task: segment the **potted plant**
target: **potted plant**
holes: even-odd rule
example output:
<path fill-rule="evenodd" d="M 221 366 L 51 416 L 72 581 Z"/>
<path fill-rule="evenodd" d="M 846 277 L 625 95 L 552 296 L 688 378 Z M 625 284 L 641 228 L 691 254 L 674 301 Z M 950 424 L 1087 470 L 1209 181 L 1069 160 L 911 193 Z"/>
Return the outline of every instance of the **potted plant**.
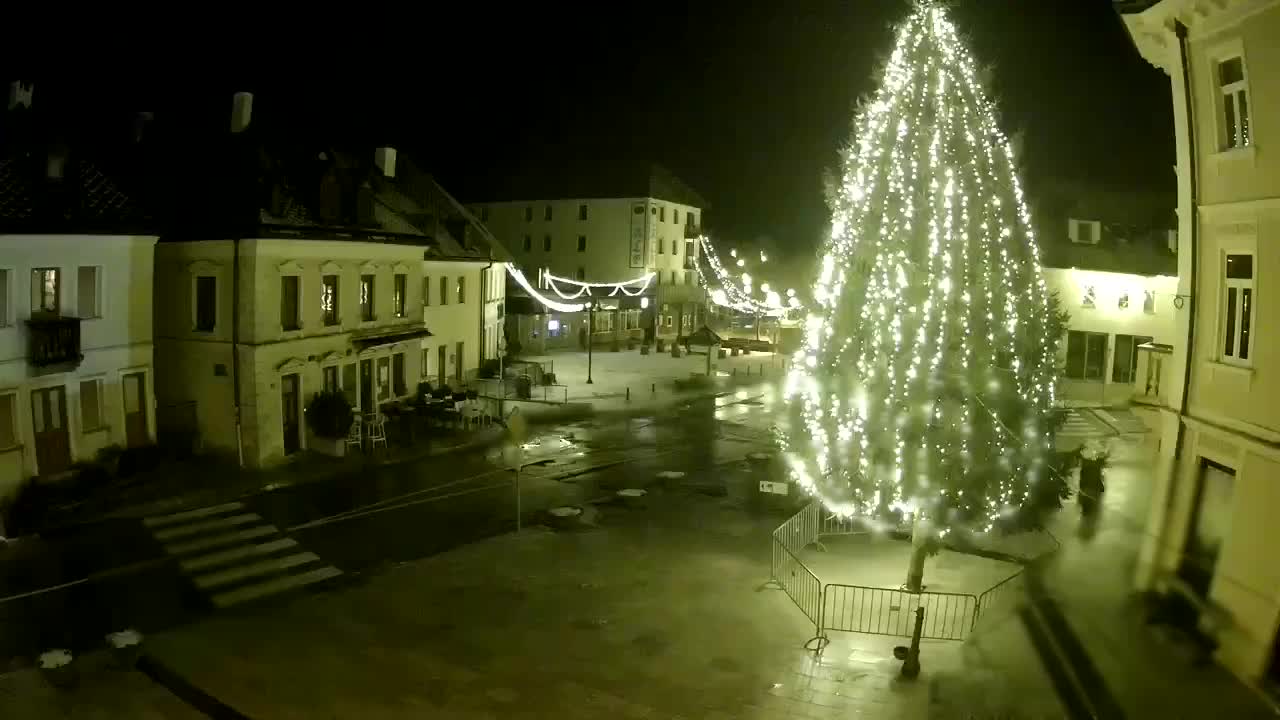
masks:
<path fill-rule="evenodd" d="M 69 650 L 61 649 L 51 649 L 41 654 L 38 659 L 38 665 L 42 674 L 53 686 L 60 688 L 69 688 L 75 685 L 78 678 L 75 666 L 73 664 L 73 655 Z"/>
<path fill-rule="evenodd" d="M 1110 450 L 1103 442 L 1092 440 L 1083 445 L 1079 451 L 1080 459 L 1080 491 L 1083 500 L 1086 496 L 1096 502 L 1100 497 L 1105 488 L 1102 474 L 1109 463 Z"/>
<path fill-rule="evenodd" d="M 118 667 L 122 669 L 131 669 L 136 665 L 140 651 L 142 636 L 138 631 L 131 629 L 111 633 L 106 636 L 106 641 L 111 649 L 112 655 Z"/>
<path fill-rule="evenodd" d="M 321 453 L 341 457 L 345 454 L 346 440 L 354 418 L 353 411 L 347 398 L 342 392 L 328 391 L 316 394 L 306 408 L 306 416 L 309 430 L 317 440 L 313 448 Z"/>

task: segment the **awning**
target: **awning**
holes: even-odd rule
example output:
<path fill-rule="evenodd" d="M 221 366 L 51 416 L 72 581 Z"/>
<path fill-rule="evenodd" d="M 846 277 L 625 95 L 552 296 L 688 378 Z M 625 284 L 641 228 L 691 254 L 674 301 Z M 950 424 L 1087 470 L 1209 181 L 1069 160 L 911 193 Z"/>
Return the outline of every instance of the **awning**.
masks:
<path fill-rule="evenodd" d="M 432 336 L 427 327 L 420 326 L 404 326 L 388 328 L 384 328 L 353 336 L 351 341 L 354 348 L 360 350 L 415 339 Z"/>

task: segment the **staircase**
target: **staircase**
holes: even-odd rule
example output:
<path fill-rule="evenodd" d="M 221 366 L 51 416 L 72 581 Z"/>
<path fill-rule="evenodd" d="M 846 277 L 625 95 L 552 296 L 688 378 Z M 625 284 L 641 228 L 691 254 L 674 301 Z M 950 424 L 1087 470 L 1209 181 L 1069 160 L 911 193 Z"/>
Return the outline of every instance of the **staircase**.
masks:
<path fill-rule="evenodd" d="M 168 554 L 176 558 L 183 571 L 216 608 L 224 608 L 290 591 L 339 576 L 343 573 L 303 547 L 238 501 L 167 515 L 144 518 L 143 523 Z"/>

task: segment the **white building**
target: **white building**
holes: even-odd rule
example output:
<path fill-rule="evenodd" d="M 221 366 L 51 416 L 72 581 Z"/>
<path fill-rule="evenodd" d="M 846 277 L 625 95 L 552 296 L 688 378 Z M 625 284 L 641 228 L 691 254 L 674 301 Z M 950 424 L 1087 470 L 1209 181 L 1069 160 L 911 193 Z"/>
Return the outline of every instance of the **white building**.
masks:
<path fill-rule="evenodd" d="M 154 235 L 139 234 L 138 214 L 124 190 L 88 159 L 33 146 L 0 159 L 0 325 L 0 500 L 9 497 L 23 478 L 56 476 L 108 446 L 137 447 L 155 442 L 151 291 Z"/>
<path fill-rule="evenodd" d="M 567 278 L 589 282 L 618 282 L 653 273 L 648 306 L 642 314 L 638 298 L 621 302 L 614 312 L 597 313 L 593 341 L 614 340 L 617 330 L 648 339 L 657 336 L 673 337 L 691 332 L 704 321 L 706 301 L 694 268 L 705 200 L 660 166 L 621 167 L 615 172 L 584 171 L 565 183 L 553 183 L 542 178 L 516 179 L 499 200 L 469 204 L 470 209 L 512 254 L 515 265 L 535 284 L 543 270 Z M 510 325 L 523 328 L 522 346 L 579 347 L 585 342 L 586 313 L 570 314 L 541 314 Z M 517 314 L 538 315 L 540 308 L 529 306 Z"/>
<path fill-rule="evenodd" d="M 1164 0 L 1119 4 L 1129 31 L 1143 57 L 1169 76 L 1176 135 L 1179 232 L 1178 342 L 1164 369 L 1164 403 L 1153 414 L 1160 422 L 1157 476 L 1137 574 L 1137 586 L 1181 598 L 1199 613 L 1200 627 L 1218 641 L 1217 660 L 1248 682 L 1273 688 L 1280 684 L 1280 654 L 1276 640 L 1280 621 L 1280 568 L 1272 549 L 1280 545 L 1280 500 L 1276 482 L 1280 471 L 1280 336 L 1273 331 L 1280 303 L 1272 282 L 1280 277 L 1280 255 L 1273 240 L 1280 235 L 1280 150 L 1270 142 L 1280 138 L 1280 86 L 1272 78 L 1280 69 L 1280 0 Z"/>
<path fill-rule="evenodd" d="M 156 246 L 156 294 L 168 300 L 156 307 L 158 396 L 162 407 L 192 405 L 203 445 L 236 454 L 246 466 L 272 465 L 312 445 L 303 408 L 321 390 L 342 390 L 361 413 L 374 413 L 386 402 L 411 397 L 440 365 L 423 365 L 444 347 L 447 376 L 470 380 L 498 320 L 489 316 L 493 302 L 480 302 L 480 289 L 493 275 L 492 248 L 471 242 L 465 216 L 462 223 L 419 192 L 424 183 L 436 187 L 426 175 L 398 181 L 396 152 L 388 147 L 362 158 L 330 150 L 316 151 L 319 162 L 272 154 L 250 128 L 247 113 L 233 117 L 233 133 L 211 150 L 225 165 L 199 176 L 206 185 L 192 188 L 193 206 L 181 210 L 182 222 Z M 446 286 L 447 308 L 423 303 Z M 197 203 L 212 197 L 209 208 Z"/>

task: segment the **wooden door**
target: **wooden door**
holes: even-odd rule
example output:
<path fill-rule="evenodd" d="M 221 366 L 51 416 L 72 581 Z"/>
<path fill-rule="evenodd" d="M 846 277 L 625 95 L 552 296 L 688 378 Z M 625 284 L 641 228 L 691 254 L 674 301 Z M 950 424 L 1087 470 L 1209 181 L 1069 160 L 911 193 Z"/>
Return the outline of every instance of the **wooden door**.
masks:
<path fill-rule="evenodd" d="M 123 375 L 122 380 L 124 407 L 126 443 L 127 447 L 139 447 L 149 443 L 148 422 L 146 403 L 145 373 L 138 372 Z"/>
<path fill-rule="evenodd" d="M 69 440 L 66 419 L 65 389 L 61 386 L 31 391 L 33 433 L 36 449 L 38 474 L 42 476 L 50 476 L 67 470 L 71 464 Z"/>
<path fill-rule="evenodd" d="M 299 374 L 288 374 L 281 377 L 282 426 L 285 454 L 289 455 L 298 451 L 300 447 L 300 401 Z"/>

